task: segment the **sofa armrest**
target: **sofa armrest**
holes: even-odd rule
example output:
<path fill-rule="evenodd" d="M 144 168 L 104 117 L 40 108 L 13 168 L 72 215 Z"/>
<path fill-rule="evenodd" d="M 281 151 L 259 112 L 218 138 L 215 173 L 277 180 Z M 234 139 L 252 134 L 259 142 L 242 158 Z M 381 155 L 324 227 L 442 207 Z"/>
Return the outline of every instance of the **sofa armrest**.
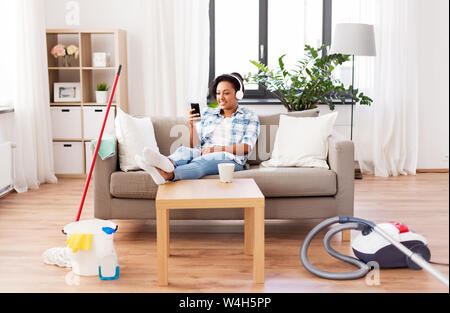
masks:
<path fill-rule="evenodd" d="M 337 175 L 337 193 L 334 197 L 339 201 L 338 210 L 339 214 L 353 216 L 354 208 L 354 143 L 337 132 L 333 131 L 328 140 L 328 163 L 330 167 Z"/>
<path fill-rule="evenodd" d="M 118 144 L 116 139 L 115 151 L 114 155 L 104 160 L 97 154 L 96 161 L 93 174 L 94 188 L 94 217 L 102 219 L 107 219 L 111 218 L 111 201 L 112 197 L 110 191 L 110 186 L 111 176 L 113 172 L 117 171 L 118 165 Z"/>

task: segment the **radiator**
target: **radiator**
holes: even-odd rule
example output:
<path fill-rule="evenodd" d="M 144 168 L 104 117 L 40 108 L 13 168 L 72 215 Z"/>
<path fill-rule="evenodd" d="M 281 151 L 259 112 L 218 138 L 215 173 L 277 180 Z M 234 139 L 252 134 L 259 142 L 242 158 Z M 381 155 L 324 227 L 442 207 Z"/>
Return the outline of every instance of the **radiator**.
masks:
<path fill-rule="evenodd" d="M 12 190 L 13 186 L 13 173 L 14 175 L 13 166 L 13 144 L 10 142 L 4 142 L 0 144 L 0 196 L 1 196 Z"/>

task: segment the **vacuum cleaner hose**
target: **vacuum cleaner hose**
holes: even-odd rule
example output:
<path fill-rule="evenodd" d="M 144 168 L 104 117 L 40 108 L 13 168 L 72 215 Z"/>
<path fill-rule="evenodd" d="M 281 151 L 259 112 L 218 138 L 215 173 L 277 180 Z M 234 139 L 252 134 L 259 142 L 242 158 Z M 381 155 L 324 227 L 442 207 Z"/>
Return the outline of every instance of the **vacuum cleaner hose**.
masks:
<path fill-rule="evenodd" d="M 324 245 L 327 252 L 334 257 L 338 259 L 356 266 L 360 268 L 357 271 L 340 273 L 329 272 L 319 269 L 311 264 L 308 258 L 307 253 L 310 244 L 313 238 L 323 229 L 333 224 L 340 223 L 342 217 L 334 217 L 326 220 L 317 225 L 306 237 L 302 245 L 300 253 L 300 257 L 303 264 L 307 270 L 316 275 L 323 278 L 337 280 L 342 280 L 357 279 L 365 276 L 370 271 L 370 266 L 356 258 L 341 254 L 331 247 L 330 241 L 335 234 L 344 230 L 353 229 L 361 230 L 367 226 L 366 224 L 362 224 L 358 222 L 352 222 L 336 226 L 329 231 L 327 233 L 324 238 Z"/>

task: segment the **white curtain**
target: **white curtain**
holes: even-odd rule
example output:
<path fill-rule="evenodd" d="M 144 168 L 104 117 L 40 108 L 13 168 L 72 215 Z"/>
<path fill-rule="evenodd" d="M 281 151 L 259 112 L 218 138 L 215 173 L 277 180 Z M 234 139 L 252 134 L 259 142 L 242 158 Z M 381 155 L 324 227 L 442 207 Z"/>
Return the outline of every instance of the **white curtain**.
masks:
<path fill-rule="evenodd" d="M 14 51 L 14 56 L 11 61 L 13 72 L 12 78 L 13 84 L 12 102 L 14 107 L 14 139 L 17 146 L 15 157 L 15 178 L 14 187 L 17 192 L 24 192 L 31 188 L 38 188 L 41 183 L 57 183 L 54 173 L 53 162 L 53 153 L 49 101 L 49 90 L 47 68 L 47 61 L 45 27 L 45 17 L 42 0 L 1 0 L 12 2 L 11 12 L 15 17 L 12 24 L 8 26 L 8 30 L 13 33 L 15 39 L 8 47 Z"/>
<path fill-rule="evenodd" d="M 199 102 L 202 106 L 206 105 L 206 99 L 208 91 L 209 59 L 209 0 L 188 1 L 180 0 L 153 0 L 143 2 L 143 7 L 148 13 L 148 18 L 145 22 L 143 32 L 148 36 L 148 40 L 143 44 L 147 55 L 141 67 L 150 73 L 144 76 L 145 96 L 145 115 L 180 116 L 186 116 L 189 109 L 189 102 Z"/>
<path fill-rule="evenodd" d="M 359 89 L 374 100 L 370 107 L 358 105 L 355 107 L 354 126 L 355 157 L 359 162 L 362 172 L 382 176 L 415 174 L 417 165 L 418 151 L 418 120 L 419 44 L 418 36 L 419 14 L 419 0 L 333 0 L 333 10 L 341 13 L 333 15 L 333 23 L 348 22 L 373 24 L 375 29 L 377 57 L 355 57 L 355 87 Z"/>

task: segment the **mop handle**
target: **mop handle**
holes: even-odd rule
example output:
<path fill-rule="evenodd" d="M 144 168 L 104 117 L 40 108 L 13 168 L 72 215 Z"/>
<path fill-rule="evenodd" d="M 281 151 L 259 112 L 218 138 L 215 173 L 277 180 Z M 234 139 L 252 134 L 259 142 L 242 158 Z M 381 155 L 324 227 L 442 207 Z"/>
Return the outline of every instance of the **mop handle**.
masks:
<path fill-rule="evenodd" d="M 413 252 L 401 243 L 394 239 L 386 232 L 381 228 L 375 225 L 374 230 L 384 238 L 391 243 L 398 249 L 408 257 L 415 263 L 439 280 L 449 288 L 449 280 L 442 274 L 438 271 L 425 260 L 424 260 L 422 256 L 418 254 Z"/>
<path fill-rule="evenodd" d="M 116 75 L 112 90 L 110 95 L 108 104 L 105 116 L 103 122 L 102 126 L 97 142 L 95 150 L 90 167 L 90 168 L 85 184 L 81 201 L 78 211 L 76 219 L 77 223 L 79 221 L 82 210 L 87 192 L 89 185 L 91 177 L 95 164 L 98 151 L 101 144 L 101 140 L 107 120 L 114 95 L 116 87 L 121 71 L 122 65 L 119 65 Z"/>

